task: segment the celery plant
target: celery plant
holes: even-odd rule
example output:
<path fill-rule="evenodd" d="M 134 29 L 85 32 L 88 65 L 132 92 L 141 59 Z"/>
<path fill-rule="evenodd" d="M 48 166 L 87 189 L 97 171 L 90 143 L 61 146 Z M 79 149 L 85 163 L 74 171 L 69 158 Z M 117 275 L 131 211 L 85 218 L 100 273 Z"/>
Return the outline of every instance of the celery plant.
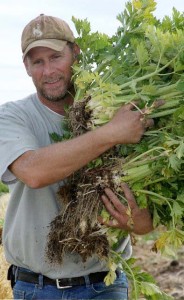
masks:
<path fill-rule="evenodd" d="M 183 226 L 184 214 L 184 139 L 183 135 L 184 105 L 183 95 L 184 89 L 184 32 L 183 27 L 184 15 L 173 9 L 172 18 L 166 17 L 161 21 L 154 16 L 156 5 L 155 0 L 134 0 L 126 3 L 125 10 L 116 17 L 121 23 L 113 37 L 98 32 L 92 33 L 88 19 L 83 20 L 73 19 L 78 35 L 76 40 L 81 49 L 79 63 L 74 66 L 73 81 L 76 93 L 73 106 L 69 111 L 65 135 L 60 139 L 74 137 L 77 131 L 72 131 L 71 120 L 71 111 L 77 109 L 82 105 L 87 118 L 86 123 L 82 130 L 91 130 L 108 122 L 123 104 L 136 101 L 135 109 L 146 107 L 145 116 L 155 118 L 155 126 L 146 132 L 141 142 L 136 145 L 116 146 L 108 157 L 103 156 L 92 162 L 82 172 L 89 177 L 95 174 L 95 170 L 99 173 L 106 170 L 115 190 L 119 197 L 123 198 L 118 185 L 123 181 L 127 182 L 135 194 L 140 207 L 149 207 L 155 228 L 162 224 L 163 228 L 152 249 L 171 255 L 184 243 L 184 230 Z M 114 251 L 118 241 L 122 236 L 128 234 L 115 229 L 103 228 L 98 231 L 106 234 L 110 247 L 107 259 L 110 269 L 109 273 L 105 280 L 106 284 L 112 283 L 115 277 L 115 268 L 120 265 L 133 283 L 133 290 L 132 299 L 138 299 L 142 293 L 147 299 L 172 299 L 156 286 L 153 278 L 136 268 L 132 263 L 133 259 L 126 261 L 122 260 L 121 254 Z M 164 100 L 164 104 L 158 107 L 157 102 L 158 98 Z M 105 219 L 110 217 L 104 209 L 101 213 Z M 81 119 L 77 121 L 76 128 L 80 127 Z M 98 183 L 93 188 L 99 188 Z M 58 141 L 59 137 L 53 136 Z M 111 163 L 113 155 L 113 165 Z M 92 192 L 88 191 L 86 195 Z"/>

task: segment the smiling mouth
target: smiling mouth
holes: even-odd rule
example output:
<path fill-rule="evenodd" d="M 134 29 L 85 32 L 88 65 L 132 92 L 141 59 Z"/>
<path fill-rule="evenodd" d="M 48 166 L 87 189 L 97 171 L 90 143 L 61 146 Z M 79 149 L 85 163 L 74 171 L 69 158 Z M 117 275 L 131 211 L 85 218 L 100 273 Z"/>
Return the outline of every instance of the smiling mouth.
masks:
<path fill-rule="evenodd" d="M 47 81 L 49 80 L 45 81 L 45 84 L 53 84 L 57 83 L 61 81 L 61 78 L 60 78 L 53 80 L 51 80 Z"/>

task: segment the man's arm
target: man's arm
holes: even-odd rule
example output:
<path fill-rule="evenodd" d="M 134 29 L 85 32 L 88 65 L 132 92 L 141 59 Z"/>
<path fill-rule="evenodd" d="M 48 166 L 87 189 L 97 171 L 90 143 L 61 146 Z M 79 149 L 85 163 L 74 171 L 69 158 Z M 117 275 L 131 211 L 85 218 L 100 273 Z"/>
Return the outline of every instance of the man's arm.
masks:
<path fill-rule="evenodd" d="M 15 160 L 9 167 L 10 171 L 19 179 L 32 188 L 40 188 L 57 182 L 66 178 L 74 172 L 86 165 L 86 164 L 117 144 L 130 144 L 139 142 L 145 130 L 145 126 L 140 120 L 142 115 L 139 111 L 132 111 L 133 105 L 129 104 L 122 107 L 115 115 L 109 123 L 85 134 L 70 140 L 54 144 L 32 151 L 28 151 Z M 151 126 L 153 121 L 149 119 L 146 127 Z"/>

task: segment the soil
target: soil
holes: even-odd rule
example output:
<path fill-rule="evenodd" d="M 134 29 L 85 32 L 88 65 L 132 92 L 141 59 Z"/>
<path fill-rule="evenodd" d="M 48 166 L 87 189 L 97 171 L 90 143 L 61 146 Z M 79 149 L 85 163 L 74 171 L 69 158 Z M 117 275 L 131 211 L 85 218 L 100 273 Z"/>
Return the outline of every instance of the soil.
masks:
<path fill-rule="evenodd" d="M 173 297 L 174 300 L 184 300 L 184 246 L 179 249 L 174 258 L 166 257 L 158 253 L 156 253 L 151 250 L 153 245 L 154 241 L 150 239 L 147 240 L 146 236 L 138 239 L 137 243 L 133 247 L 133 256 L 137 258 L 138 264 L 143 270 L 153 275 L 156 281 L 158 286 L 169 295 Z"/>

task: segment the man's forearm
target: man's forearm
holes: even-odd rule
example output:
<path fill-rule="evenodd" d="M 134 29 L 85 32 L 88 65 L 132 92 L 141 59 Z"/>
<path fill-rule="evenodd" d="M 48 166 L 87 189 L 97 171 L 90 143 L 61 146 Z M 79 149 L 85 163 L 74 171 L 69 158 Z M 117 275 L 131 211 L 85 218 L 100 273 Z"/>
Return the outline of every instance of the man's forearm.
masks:
<path fill-rule="evenodd" d="M 113 141 L 110 134 L 107 135 L 107 131 L 106 126 L 102 127 L 78 137 L 71 140 L 58 143 L 47 146 L 33 151 L 29 151 L 16 160 L 10 167 L 10 169 L 17 177 L 28 185 L 33 188 L 40 188 L 45 186 L 51 184 L 55 183 L 67 177 L 77 170 L 83 167 L 89 162 L 94 159 L 113 146 Z"/>

